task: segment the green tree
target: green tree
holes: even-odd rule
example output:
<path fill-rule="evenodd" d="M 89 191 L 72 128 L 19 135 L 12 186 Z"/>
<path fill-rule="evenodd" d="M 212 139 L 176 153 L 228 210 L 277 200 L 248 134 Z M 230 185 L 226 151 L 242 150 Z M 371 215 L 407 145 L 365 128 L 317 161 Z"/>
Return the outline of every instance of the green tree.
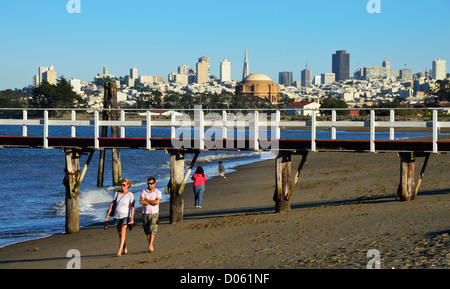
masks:
<path fill-rule="evenodd" d="M 333 97 L 331 95 L 329 96 L 323 100 L 321 107 L 322 108 L 348 108 L 348 107 L 347 103 L 343 100 L 337 99 Z M 350 111 L 346 110 L 337 110 L 336 113 L 338 115 L 348 115 Z M 326 115 L 331 115 L 331 111 L 327 110 L 322 112 Z"/>
<path fill-rule="evenodd" d="M 41 83 L 38 87 L 34 88 L 31 93 L 33 95 L 29 102 L 32 107 L 43 108 L 72 108 L 82 106 L 86 103 L 81 96 L 77 95 L 68 81 L 62 76 L 57 80 L 56 86 L 45 81 Z"/>
<path fill-rule="evenodd" d="M 23 108 L 27 106 L 28 102 L 28 97 L 26 93 L 19 91 L 14 91 L 10 89 L 6 89 L 8 90 L 0 91 L 0 107 L 5 108 Z"/>
<path fill-rule="evenodd" d="M 444 80 L 437 80 L 435 84 L 436 84 L 434 88 L 432 88 L 428 91 L 428 95 L 434 95 L 436 96 L 438 101 L 450 101 L 450 82 L 449 78 Z"/>

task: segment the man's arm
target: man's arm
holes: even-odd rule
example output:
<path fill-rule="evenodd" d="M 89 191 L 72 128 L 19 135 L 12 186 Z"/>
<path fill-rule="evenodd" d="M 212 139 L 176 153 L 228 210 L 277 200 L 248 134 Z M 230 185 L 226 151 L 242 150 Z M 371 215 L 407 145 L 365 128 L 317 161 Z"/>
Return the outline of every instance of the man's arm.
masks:
<path fill-rule="evenodd" d="M 161 199 L 160 198 L 156 198 L 158 199 L 152 200 L 147 199 L 146 201 L 152 205 L 153 205 L 155 206 L 160 204 Z"/>
<path fill-rule="evenodd" d="M 158 198 L 155 200 L 145 199 L 147 198 L 141 197 L 140 200 L 140 204 L 145 205 L 159 205 L 159 204 L 161 200 L 162 199 Z"/>

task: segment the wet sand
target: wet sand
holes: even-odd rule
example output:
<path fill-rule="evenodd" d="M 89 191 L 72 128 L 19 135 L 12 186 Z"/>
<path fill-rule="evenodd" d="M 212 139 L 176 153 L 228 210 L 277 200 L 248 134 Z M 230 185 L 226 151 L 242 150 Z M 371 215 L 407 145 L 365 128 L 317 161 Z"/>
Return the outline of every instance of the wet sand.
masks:
<path fill-rule="evenodd" d="M 201 269 L 348 268 L 364 269 L 372 258 L 367 256 L 368 251 L 374 249 L 380 253 L 382 268 L 450 268 L 450 181 L 449 177 L 450 155 L 431 155 L 418 196 L 415 201 L 405 202 L 396 201 L 394 196 L 398 186 L 400 161 L 396 153 L 310 153 L 292 197 L 291 212 L 279 214 L 274 213 L 273 195 L 275 184 L 274 160 L 268 160 L 239 167 L 237 172 L 227 174 L 227 181 L 217 178 L 207 181 L 202 208 L 194 208 L 192 185 L 186 186 L 184 222 L 177 224 L 169 224 L 169 203 L 163 203 L 160 208 L 160 226 L 155 242 L 155 252 L 146 253 L 147 242 L 141 226 L 140 212 L 135 216 L 140 225 L 127 232 L 128 254 L 117 258 L 118 236 L 115 228 L 103 229 L 103 223 L 81 228 L 80 232 L 71 235 L 61 234 L 11 245 L 0 249 L 0 268 L 65 268 L 70 260 L 66 255 L 69 250 L 76 249 L 81 253 L 81 268 Z M 416 183 L 424 158 L 420 157 L 416 162 Z M 302 157 L 297 156 L 293 158 L 292 169 L 294 173 Z"/>

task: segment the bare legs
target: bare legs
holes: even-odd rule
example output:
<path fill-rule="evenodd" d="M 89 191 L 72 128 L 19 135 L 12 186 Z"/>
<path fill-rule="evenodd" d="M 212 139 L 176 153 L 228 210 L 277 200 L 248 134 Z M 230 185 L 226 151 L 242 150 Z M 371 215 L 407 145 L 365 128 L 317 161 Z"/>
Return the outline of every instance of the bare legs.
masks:
<path fill-rule="evenodd" d="M 123 226 L 118 226 L 117 229 L 119 236 L 119 249 L 117 254 L 118 258 L 122 253 L 122 249 L 124 254 L 127 254 L 128 252 L 126 245 L 126 235 L 127 225 L 121 225 Z"/>
<path fill-rule="evenodd" d="M 148 235 L 147 236 L 148 241 L 149 245 L 149 246 L 147 250 L 147 252 L 153 252 L 154 250 L 153 243 L 155 238 L 155 234 L 150 234 Z"/>

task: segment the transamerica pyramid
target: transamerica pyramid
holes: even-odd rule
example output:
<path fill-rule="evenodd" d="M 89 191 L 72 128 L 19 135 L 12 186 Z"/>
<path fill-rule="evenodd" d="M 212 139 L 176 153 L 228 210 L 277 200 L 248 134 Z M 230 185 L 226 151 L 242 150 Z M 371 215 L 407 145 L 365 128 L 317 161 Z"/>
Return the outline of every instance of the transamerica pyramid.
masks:
<path fill-rule="evenodd" d="M 242 80 L 243 80 L 250 74 L 249 67 L 248 59 L 247 48 L 245 51 L 245 55 L 243 71 L 243 75 Z"/>

